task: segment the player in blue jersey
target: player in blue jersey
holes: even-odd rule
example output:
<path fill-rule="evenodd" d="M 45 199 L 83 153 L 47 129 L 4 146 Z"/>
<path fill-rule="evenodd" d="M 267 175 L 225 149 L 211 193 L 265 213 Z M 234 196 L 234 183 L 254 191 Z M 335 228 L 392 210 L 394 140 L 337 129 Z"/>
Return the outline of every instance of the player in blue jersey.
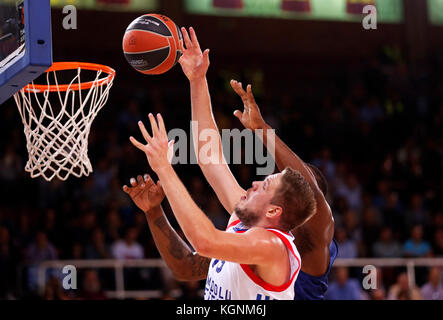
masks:
<path fill-rule="evenodd" d="M 277 166 L 281 171 L 288 166 L 300 172 L 313 190 L 317 204 L 317 210 L 313 217 L 303 225 L 292 231 L 295 237 L 294 241 L 302 257 L 302 268 L 295 284 L 295 299 L 323 299 L 327 288 L 329 272 L 337 254 L 337 245 L 333 239 L 334 229 L 334 222 L 330 208 L 325 198 L 327 190 L 327 181 L 317 168 L 304 162 L 280 139 L 276 136 L 275 143 L 275 158 Z M 148 175 L 144 179 L 140 176 L 131 181 L 131 187 L 125 187 L 125 191 L 129 194 L 134 201 L 145 213 L 155 241 L 161 255 L 178 280 L 198 280 L 206 278 L 210 259 L 195 254 L 175 232 L 167 221 L 160 204 L 164 196 L 160 186 L 154 184 Z M 189 36 L 186 30 L 182 29 L 186 45 L 183 56 L 179 61 L 191 85 L 192 114 L 194 121 L 198 121 L 200 131 L 209 128 L 217 128 L 214 120 L 206 78 L 206 73 L 209 66 L 209 51 L 202 52 L 200 48 L 194 31 L 191 27 Z M 241 189 L 231 172 L 227 164 L 199 164 L 206 178 L 216 193 L 220 201 L 230 214 L 240 198 Z M 263 141 L 266 146 L 268 141 L 266 134 L 269 127 L 264 121 L 256 104 L 250 86 L 244 91 L 240 82 L 232 81 L 231 85 L 244 102 L 244 112 L 237 111 L 233 114 L 242 122 L 245 127 L 252 130 L 263 129 Z M 197 151 L 201 146 L 196 146 Z"/>
<path fill-rule="evenodd" d="M 333 240 L 334 228 L 334 221 L 331 210 L 325 198 L 328 190 L 328 185 L 325 177 L 317 167 L 306 163 L 295 154 L 277 135 L 275 141 L 275 158 L 277 166 L 281 171 L 288 166 L 305 173 L 314 177 L 316 182 L 313 189 L 316 190 L 317 211 L 315 215 L 303 225 L 292 231 L 295 237 L 295 243 L 302 257 L 302 269 L 296 282 L 295 287 L 295 299 L 302 300 L 311 300 L 324 299 L 324 295 L 328 287 L 328 278 L 330 270 L 338 252 L 337 242 Z M 257 104 L 252 93 L 250 84 L 245 92 L 241 84 L 234 80 L 230 82 L 234 90 L 242 99 L 244 106 L 243 112 L 236 110 L 234 114 L 246 128 L 253 130 L 262 129 L 264 134 L 263 141 L 267 146 L 266 131 L 270 128 L 263 119 Z"/>

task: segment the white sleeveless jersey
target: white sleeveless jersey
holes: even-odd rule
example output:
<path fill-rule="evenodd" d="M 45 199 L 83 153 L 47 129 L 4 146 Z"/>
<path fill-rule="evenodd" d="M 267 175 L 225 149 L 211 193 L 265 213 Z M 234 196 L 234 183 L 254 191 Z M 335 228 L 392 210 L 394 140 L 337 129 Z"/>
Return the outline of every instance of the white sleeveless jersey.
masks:
<path fill-rule="evenodd" d="M 253 273 L 249 265 L 245 265 L 216 259 L 212 259 L 209 268 L 206 282 L 204 300 L 294 300 L 294 285 L 299 273 L 301 266 L 301 259 L 299 254 L 293 241 L 294 237 L 290 234 L 276 229 L 266 229 L 277 235 L 287 247 L 290 261 L 291 271 L 290 281 L 278 287 L 267 283 Z M 226 232 L 239 233 L 249 230 L 238 220 L 231 223 L 227 228 Z"/>

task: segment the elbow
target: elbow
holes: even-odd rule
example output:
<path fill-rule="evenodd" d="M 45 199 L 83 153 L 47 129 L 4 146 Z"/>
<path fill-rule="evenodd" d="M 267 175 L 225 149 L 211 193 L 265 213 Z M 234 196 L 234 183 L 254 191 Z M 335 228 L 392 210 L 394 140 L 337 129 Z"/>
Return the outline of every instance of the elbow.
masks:
<path fill-rule="evenodd" d="M 175 280 L 182 282 L 190 281 L 194 280 L 190 275 L 183 272 L 177 271 L 173 271 L 173 276 Z"/>
<path fill-rule="evenodd" d="M 211 223 L 205 227 L 201 228 L 199 232 L 193 234 L 192 238 L 188 238 L 194 249 L 199 255 L 206 257 L 213 257 L 214 250 L 216 250 L 216 246 L 219 241 L 217 240 L 218 236 L 218 231 Z"/>
<path fill-rule="evenodd" d="M 187 279 L 186 280 L 186 275 L 182 272 L 177 270 L 173 270 L 171 269 L 172 274 L 175 280 L 180 281 L 186 281 Z"/>
<path fill-rule="evenodd" d="M 213 244 L 212 240 L 203 237 L 199 237 L 199 238 L 195 240 L 193 246 L 195 247 L 194 248 L 199 255 L 207 257 L 210 257 L 213 249 Z"/>

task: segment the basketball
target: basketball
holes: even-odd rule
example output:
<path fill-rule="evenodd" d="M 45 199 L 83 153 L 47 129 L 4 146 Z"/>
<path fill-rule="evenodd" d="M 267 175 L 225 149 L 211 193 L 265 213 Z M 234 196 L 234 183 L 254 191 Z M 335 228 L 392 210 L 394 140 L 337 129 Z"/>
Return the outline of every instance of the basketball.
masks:
<path fill-rule="evenodd" d="M 129 24 L 125 32 L 123 39 L 123 49 L 125 57 L 129 64 L 138 71 L 145 74 L 154 75 L 163 74 L 172 68 L 177 62 L 181 56 L 180 46 L 179 44 L 182 37 L 181 31 L 173 21 L 164 15 L 154 14 L 146 14 L 139 17 Z"/>

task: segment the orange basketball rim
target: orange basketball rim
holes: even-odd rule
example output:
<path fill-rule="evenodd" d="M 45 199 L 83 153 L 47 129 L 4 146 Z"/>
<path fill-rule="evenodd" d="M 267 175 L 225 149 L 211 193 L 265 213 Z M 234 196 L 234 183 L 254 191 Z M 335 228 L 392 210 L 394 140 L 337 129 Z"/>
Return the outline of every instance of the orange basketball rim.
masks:
<path fill-rule="evenodd" d="M 76 91 L 89 89 L 93 86 L 101 86 L 108 83 L 112 82 L 114 78 L 116 73 L 114 69 L 110 67 L 104 65 L 92 63 L 82 62 L 55 62 L 46 72 L 46 73 L 58 71 L 82 69 L 83 70 L 88 70 L 100 72 L 100 71 L 108 75 L 106 77 L 91 81 L 81 83 L 59 84 L 53 84 L 55 85 L 48 84 L 44 85 L 34 84 L 33 83 L 29 84 L 23 88 L 25 92 L 41 92 L 45 91 L 54 92 L 62 92 L 70 90 Z"/>

